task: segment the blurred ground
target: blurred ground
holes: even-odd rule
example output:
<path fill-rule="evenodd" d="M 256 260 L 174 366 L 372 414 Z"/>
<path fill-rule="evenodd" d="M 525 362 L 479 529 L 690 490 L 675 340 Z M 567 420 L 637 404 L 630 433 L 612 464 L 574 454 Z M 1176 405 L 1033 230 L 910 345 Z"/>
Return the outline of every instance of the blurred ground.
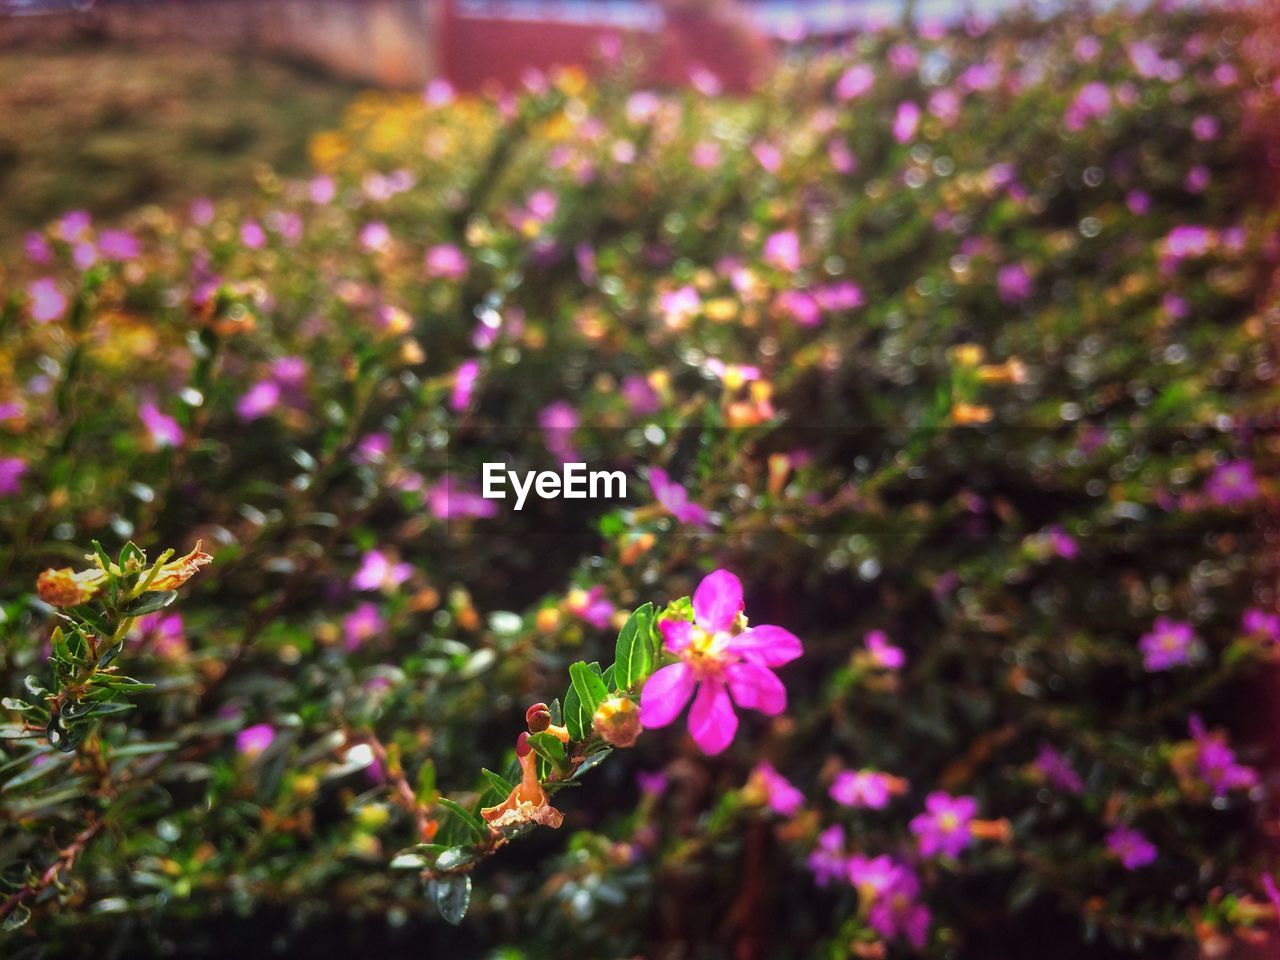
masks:
<path fill-rule="evenodd" d="M 204 194 L 226 196 L 252 189 L 254 167 L 263 163 L 287 174 L 305 171 L 307 138 L 314 132 L 338 125 L 343 108 L 358 87 L 296 64 L 195 49 L 138 49 L 87 45 L 6 51 L 0 61 L 0 203 L 0 249 L 22 232 L 72 208 L 86 208 L 98 218 L 111 219 L 144 203 L 176 204 Z"/>

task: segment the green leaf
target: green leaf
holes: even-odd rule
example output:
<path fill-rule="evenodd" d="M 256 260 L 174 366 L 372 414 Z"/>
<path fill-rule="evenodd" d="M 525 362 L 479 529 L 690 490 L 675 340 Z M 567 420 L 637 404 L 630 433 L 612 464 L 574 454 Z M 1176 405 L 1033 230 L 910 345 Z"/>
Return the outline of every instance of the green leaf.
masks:
<path fill-rule="evenodd" d="M 575 688 L 571 686 L 565 695 L 562 708 L 564 723 L 572 741 L 581 741 L 587 739 L 592 730 L 593 722 L 593 714 L 585 711 L 577 692 Z"/>
<path fill-rule="evenodd" d="M 567 769 L 568 763 L 567 756 L 563 743 L 551 733 L 545 731 L 529 735 L 528 742 L 531 748 L 541 757 L 558 770 Z"/>
<path fill-rule="evenodd" d="M 601 676 L 584 662 L 580 661 L 570 666 L 572 690 L 576 692 L 580 703 L 580 712 L 585 714 L 584 735 L 574 739 L 585 739 L 592 729 L 592 718 L 599 706 L 608 696 L 609 692 Z"/>
<path fill-rule="evenodd" d="M 436 794 L 436 769 L 433 761 L 429 758 L 422 765 L 418 773 L 415 796 L 419 803 L 429 803 Z"/>
<path fill-rule="evenodd" d="M 630 690 L 649 676 L 653 669 L 654 661 L 654 648 L 652 640 L 653 605 L 647 603 L 634 611 L 622 627 L 617 640 L 613 678 L 617 690 L 624 691 Z"/>
<path fill-rule="evenodd" d="M 30 919 L 32 915 L 31 911 L 25 904 L 19 903 L 15 909 L 11 911 L 0 926 L 0 930 L 7 932 L 18 929 L 26 924 Z"/>
<path fill-rule="evenodd" d="M 588 756 L 579 766 L 573 774 L 571 779 L 576 780 L 580 779 L 583 775 L 593 769 L 601 763 L 613 752 L 612 748 L 606 748 Z"/>
<path fill-rule="evenodd" d="M 440 797 L 438 803 L 450 811 L 480 839 L 486 838 L 489 833 L 487 825 L 477 816 L 456 802 L 446 797 Z"/>
<path fill-rule="evenodd" d="M 176 591 L 149 591 L 124 609 L 122 615 L 128 617 L 138 617 L 161 610 L 172 604 L 178 595 Z"/>
<path fill-rule="evenodd" d="M 481 773 L 487 778 L 492 788 L 504 799 L 514 789 L 514 785 L 500 775 L 483 767 Z"/>
<path fill-rule="evenodd" d="M 459 925 L 469 909 L 471 897 L 471 879 L 468 874 L 454 874 L 432 881 L 433 899 L 444 920 L 453 925 Z"/>

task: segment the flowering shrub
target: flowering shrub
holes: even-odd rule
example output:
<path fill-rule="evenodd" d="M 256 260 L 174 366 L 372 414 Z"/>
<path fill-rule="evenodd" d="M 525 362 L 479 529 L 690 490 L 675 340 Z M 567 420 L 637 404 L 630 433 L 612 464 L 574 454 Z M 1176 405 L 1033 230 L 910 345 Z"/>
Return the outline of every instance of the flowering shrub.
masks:
<path fill-rule="evenodd" d="M 1277 492 L 1275 216 L 1264 199 L 1280 72 L 1246 14 L 1170 9 L 869 32 L 844 52 L 799 55 L 751 100 L 633 89 L 625 60 L 595 86 L 572 70 L 493 97 L 367 95 L 313 149 L 317 175 L 304 183 L 266 177 L 253 200 L 145 210 L 111 230 L 74 211 L 28 237 L 0 287 L 0 562 L 5 751 L 0 767 L 6 956 L 50 950 L 223 953 L 254 937 L 289 952 L 394 949 L 491 956 L 1025 956 L 1028 951 L 1169 954 L 1180 940 L 1217 952 L 1275 927 L 1274 755 L 1257 717 L 1280 645 L 1272 523 Z M 481 496 L 482 463 L 532 470 L 586 460 L 633 476 L 625 501 L 516 510 Z M 197 543 L 180 561 L 141 552 Z"/>

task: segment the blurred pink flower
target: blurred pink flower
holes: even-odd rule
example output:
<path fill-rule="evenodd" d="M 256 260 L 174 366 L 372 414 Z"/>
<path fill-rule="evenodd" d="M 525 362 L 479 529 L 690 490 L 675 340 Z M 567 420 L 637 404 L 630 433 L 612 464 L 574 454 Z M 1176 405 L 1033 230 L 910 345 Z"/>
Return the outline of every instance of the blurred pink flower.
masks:
<path fill-rule="evenodd" d="M 27 287 L 27 293 L 31 301 L 31 316 L 37 323 L 46 323 L 62 319 L 66 312 L 68 301 L 53 278 L 43 278 L 31 282 Z"/>
<path fill-rule="evenodd" d="M 364 591 L 373 590 L 393 590 L 408 580 L 412 575 L 413 569 L 410 564 L 403 562 L 393 563 L 385 552 L 373 550 L 363 553 L 361 565 L 350 581 L 353 588 Z"/>
<path fill-rule="evenodd" d="M 769 763 L 761 762 L 755 767 L 752 776 L 763 788 L 768 806 L 776 813 L 785 817 L 793 817 L 804 805 L 804 795 L 789 781 L 785 778 Z"/>
<path fill-rule="evenodd" d="M 242 421 L 251 421 L 262 417 L 272 412 L 279 405 L 281 392 L 279 385 L 273 380 L 265 380 L 255 384 L 244 394 L 238 400 L 236 406 L 237 414 Z"/>
<path fill-rule="evenodd" d="M 154 403 L 148 401 L 139 405 L 139 417 L 147 430 L 154 445 L 159 448 L 180 446 L 184 440 L 184 434 L 176 419 L 161 412 Z"/>
<path fill-rule="evenodd" d="M 1250 502 L 1258 498 L 1259 490 L 1253 471 L 1252 463 L 1247 460 L 1236 460 L 1218 466 L 1205 484 L 1205 491 L 1212 503 L 1222 506 L 1233 506 Z"/>
<path fill-rule="evenodd" d="M 865 64 L 855 64 L 843 73 L 836 82 L 834 90 L 837 99 L 846 102 L 857 98 L 868 92 L 875 84 L 875 72 L 871 67 Z"/>
<path fill-rule="evenodd" d="M 893 124 L 893 136 L 897 143 L 903 144 L 911 140 L 916 134 L 921 117 L 920 107 L 912 101 L 904 101 L 898 105 Z"/>
<path fill-rule="evenodd" d="M 697 526 L 706 525 L 709 514 L 705 508 L 689 500 L 687 492 L 683 486 L 670 480 L 666 471 L 659 467 L 652 467 L 649 472 L 649 481 L 656 500 L 672 514 L 679 523 Z"/>
<path fill-rule="evenodd" d="M 497 501 L 486 499 L 456 478 L 446 475 L 439 480 L 426 495 L 426 502 L 432 515 L 441 520 L 467 517 L 490 518 L 497 514 Z"/>
<path fill-rule="evenodd" d="M 838 773 L 833 780 L 829 792 L 831 798 L 841 805 L 853 808 L 884 809 L 889 803 L 893 795 L 902 791 L 907 785 L 900 778 L 873 770 L 864 770 L 852 771 L 846 770 Z"/>
<path fill-rule="evenodd" d="M 1132 871 L 1148 865 L 1156 859 L 1157 849 L 1143 834 L 1132 828 L 1122 825 L 1114 828 L 1106 837 L 1106 846 L 1109 852 L 1118 859 L 1126 869 Z"/>
<path fill-rule="evenodd" d="M 872 630 L 865 635 L 865 643 L 873 663 L 884 669 L 892 671 L 900 670 L 905 662 L 905 655 L 902 649 L 889 643 L 886 633 L 881 630 Z"/>
<path fill-rule="evenodd" d="M 1151 672 L 1161 671 L 1189 663 L 1198 644 L 1194 631 L 1189 623 L 1158 617 L 1155 621 L 1151 631 L 1141 637 L 1139 643 L 1145 669 Z"/>
<path fill-rule="evenodd" d="M 816 846 L 809 854 L 806 861 L 809 870 L 813 873 L 815 882 L 820 887 L 827 887 L 832 879 L 847 879 L 848 865 L 843 850 L 845 842 L 845 835 L 843 827 L 837 824 L 822 831 L 818 836 Z"/>
<path fill-rule="evenodd" d="M 0 496 L 12 496 L 18 494 L 21 489 L 21 481 L 28 468 L 27 464 L 23 459 L 14 457 L 0 457 Z"/>
<path fill-rule="evenodd" d="M 920 854 L 926 858 L 941 854 L 955 858 L 969 846 L 972 840 L 970 824 L 977 810 L 977 801 L 971 796 L 954 797 L 944 792 L 935 791 L 926 798 L 926 810 L 912 819 L 909 825 L 912 832 L 917 836 Z"/>
<path fill-rule="evenodd" d="M 454 376 L 454 383 L 450 398 L 450 408 L 456 412 L 462 412 L 470 406 L 478 380 L 480 368 L 479 362 L 475 360 L 467 360 L 459 367 Z"/>
<path fill-rule="evenodd" d="M 762 255 L 764 262 L 780 270 L 793 273 L 801 267 L 801 251 L 799 237 L 794 230 L 775 232 L 766 239 Z"/>
<path fill-rule="evenodd" d="M 367 601 L 361 603 L 343 619 L 343 633 L 345 650 L 354 651 L 385 632 L 386 622 L 376 604 Z"/>
<path fill-rule="evenodd" d="M 262 723 L 241 730 L 236 738 L 236 750 L 243 756 L 254 758 L 268 749 L 274 741 L 276 734 L 274 729 L 270 724 Z"/>
<path fill-rule="evenodd" d="M 1083 781 L 1064 755 L 1047 743 L 1042 743 L 1037 756 L 1032 766 L 1047 784 L 1069 794 L 1080 794 L 1083 790 Z"/>
<path fill-rule="evenodd" d="M 424 257 L 424 269 L 428 277 L 454 281 L 460 281 L 468 275 L 469 264 L 462 250 L 454 244 L 437 244 L 428 248 Z"/>
<path fill-rule="evenodd" d="M 617 608 L 606 598 L 604 585 L 596 585 L 587 590 L 576 589 L 571 590 L 566 600 L 566 606 L 568 611 L 599 630 L 609 625 Z"/>

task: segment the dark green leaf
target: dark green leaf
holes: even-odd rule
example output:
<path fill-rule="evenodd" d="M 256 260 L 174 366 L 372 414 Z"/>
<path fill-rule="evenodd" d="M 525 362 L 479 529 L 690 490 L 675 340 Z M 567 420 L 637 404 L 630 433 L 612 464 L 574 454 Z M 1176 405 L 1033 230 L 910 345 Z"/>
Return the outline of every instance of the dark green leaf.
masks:
<path fill-rule="evenodd" d="M 438 802 L 451 812 L 479 838 L 486 838 L 489 832 L 486 824 L 477 816 L 456 802 L 446 797 L 440 797 Z"/>
<path fill-rule="evenodd" d="M 608 696 L 609 692 L 601 676 L 584 662 L 580 661 L 570 666 L 572 689 L 577 693 L 580 704 L 580 711 L 586 715 L 585 735 L 574 739 L 584 739 L 591 729 L 591 720 L 599 706 Z"/>
<path fill-rule="evenodd" d="M 565 770 L 568 764 L 567 757 L 563 743 L 550 732 L 540 732 L 529 736 L 528 743 L 535 752 L 558 770 Z"/>
<path fill-rule="evenodd" d="M 617 690 L 625 691 L 630 690 L 649 676 L 654 666 L 654 652 L 652 640 L 653 603 L 646 603 L 631 614 L 618 635 L 613 678 Z"/>
<path fill-rule="evenodd" d="M 514 789 L 514 785 L 500 775 L 483 767 L 482 772 L 492 787 L 500 796 L 505 798 Z"/>
<path fill-rule="evenodd" d="M 129 617 L 138 617 L 164 609 L 174 602 L 178 595 L 176 591 L 148 591 L 124 609 L 121 615 Z"/>

